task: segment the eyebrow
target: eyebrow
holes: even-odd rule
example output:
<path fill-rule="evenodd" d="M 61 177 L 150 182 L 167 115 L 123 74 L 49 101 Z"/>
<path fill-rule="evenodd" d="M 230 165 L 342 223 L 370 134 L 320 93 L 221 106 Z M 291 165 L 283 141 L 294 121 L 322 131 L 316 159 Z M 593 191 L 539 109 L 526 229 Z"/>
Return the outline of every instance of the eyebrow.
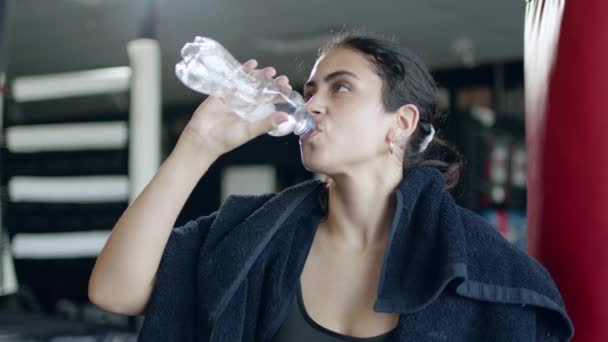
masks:
<path fill-rule="evenodd" d="M 339 70 L 329 74 L 324 77 L 324 82 L 328 82 L 335 78 L 342 75 L 346 75 L 359 79 L 354 73 L 344 70 Z M 305 83 L 304 88 L 311 87 L 316 87 L 317 83 L 316 82 L 311 80 Z"/>

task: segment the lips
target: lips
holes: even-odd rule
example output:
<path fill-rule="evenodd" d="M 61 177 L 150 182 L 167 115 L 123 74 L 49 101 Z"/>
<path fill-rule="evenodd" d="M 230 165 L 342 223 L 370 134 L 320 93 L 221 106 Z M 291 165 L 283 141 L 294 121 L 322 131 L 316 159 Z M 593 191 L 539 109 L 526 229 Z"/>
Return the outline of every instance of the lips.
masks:
<path fill-rule="evenodd" d="M 304 135 L 300 136 L 300 141 L 305 142 L 309 140 L 319 132 L 315 128 L 308 133 Z"/>

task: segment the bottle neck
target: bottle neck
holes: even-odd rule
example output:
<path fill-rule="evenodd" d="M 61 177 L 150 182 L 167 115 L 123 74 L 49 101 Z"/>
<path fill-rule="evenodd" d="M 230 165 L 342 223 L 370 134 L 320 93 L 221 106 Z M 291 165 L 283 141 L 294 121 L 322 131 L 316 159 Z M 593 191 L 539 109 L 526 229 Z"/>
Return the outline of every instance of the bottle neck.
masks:
<path fill-rule="evenodd" d="M 312 117 L 308 112 L 304 112 L 304 120 L 299 120 L 298 124 L 294 130 L 294 134 L 298 135 L 299 136 L 305 135 L 312 131 L 314 127 L 314 122 Z"/>

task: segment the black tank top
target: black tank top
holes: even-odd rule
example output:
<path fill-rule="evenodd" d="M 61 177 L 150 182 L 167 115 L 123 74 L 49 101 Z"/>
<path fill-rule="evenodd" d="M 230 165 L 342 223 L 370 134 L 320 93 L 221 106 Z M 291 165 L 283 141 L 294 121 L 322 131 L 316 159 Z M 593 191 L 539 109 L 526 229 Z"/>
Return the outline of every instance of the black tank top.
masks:
<path fill-rule="evenodd" d="M 288 311 L 288 315 L 271 342 L 308 342 L 312 341 L 321 342 L 340 342 L 344 341 L 359 342 L 389 342 L 398 341 L 397 328 L 378 336 L 370 337 L 355 337 L 338 333 L 325 328 L 318 324 L 307 314 L 302 298 L 302 293 L 300 281 L 298 280 L 296 293 L 293 297 Z"/>

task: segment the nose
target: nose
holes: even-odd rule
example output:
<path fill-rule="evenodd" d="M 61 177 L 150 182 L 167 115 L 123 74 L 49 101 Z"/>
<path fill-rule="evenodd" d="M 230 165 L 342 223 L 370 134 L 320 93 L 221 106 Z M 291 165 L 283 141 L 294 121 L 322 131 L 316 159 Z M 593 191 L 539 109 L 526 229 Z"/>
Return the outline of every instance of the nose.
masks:
<path fill-rule="evenodd" d="M 307 112 L 311 113 L 313 117 L 325 113 L 325 107 L 322 103 L 322 101 L 318 95 L 313 95 L 308 101 L 305 105 L 305 108 Z"/>

